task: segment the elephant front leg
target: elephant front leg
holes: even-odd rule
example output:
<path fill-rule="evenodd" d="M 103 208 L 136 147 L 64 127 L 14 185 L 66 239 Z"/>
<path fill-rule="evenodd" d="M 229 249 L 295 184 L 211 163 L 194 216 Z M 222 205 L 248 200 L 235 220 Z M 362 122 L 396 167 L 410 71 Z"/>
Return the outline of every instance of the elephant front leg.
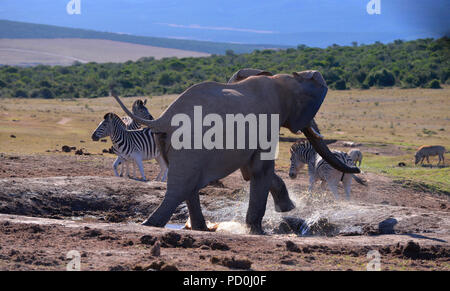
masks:
<path fill-rule="evenodd" d="M 270 192 L 272 195 L 274 202 L 275 206 L 275 210 L 278 212 L 287 212 L 295 208 L 296 207 L 293 201 L 290 199 L 288 191 L 286 186 L 284 182 L 278 175 L 274 173 L 273 176 L 270 188 Z"/>
<path fill-rule="evenodd" d="M 265 213 L 269 190 L 271 186 L 274 173 L 274 161 L 261 161 L 258 154 L 251 168 L 252 173 L 250 183 L 250 194 L 249 205 L 246 217 L 246 222 L 251 234 L 264 234 L 262 227 L 262 220 Z"/>

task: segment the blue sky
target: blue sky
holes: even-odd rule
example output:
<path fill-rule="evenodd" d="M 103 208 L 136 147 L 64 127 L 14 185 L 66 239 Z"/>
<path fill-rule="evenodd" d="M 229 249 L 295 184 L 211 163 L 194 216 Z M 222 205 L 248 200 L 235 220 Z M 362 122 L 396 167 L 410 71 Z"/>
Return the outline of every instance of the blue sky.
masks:
<path fill-rule="evenodd" d="M 381 4 L 381 15 L 369 15 L 366 10 L 366 5 L 370 0 L 230 0 L 223 1 L 213 0 L 81 0 L 81 15 L 68 15 L 65 8 L 69 0 L 0 0 L 0 19 L 21 21 L 140 35 L 242 43 L 255 43 L 293 45 L 303 44 L 323 47 L 334 43 L 349 44 L 354 41 L 361 43 L 370 43 L 376 41 L 388 42 L 397 39 L 415 39 L 421 37 L 439 37 L 450 32 L 450 0 L 429 0 L 425 1 L 403 0 L 379 0 Z"/>

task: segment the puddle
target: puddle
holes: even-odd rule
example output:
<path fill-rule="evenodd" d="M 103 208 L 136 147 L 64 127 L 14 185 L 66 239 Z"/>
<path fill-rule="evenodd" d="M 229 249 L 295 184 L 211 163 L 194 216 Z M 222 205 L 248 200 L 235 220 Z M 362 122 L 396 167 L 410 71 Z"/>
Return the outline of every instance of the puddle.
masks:
<path fill-rule="evenodd" d="M 170 229 L 177 230 L 184 229 L 185 227 L 185 225 L 183 224 L 166 224 L 165 228 Z"/>

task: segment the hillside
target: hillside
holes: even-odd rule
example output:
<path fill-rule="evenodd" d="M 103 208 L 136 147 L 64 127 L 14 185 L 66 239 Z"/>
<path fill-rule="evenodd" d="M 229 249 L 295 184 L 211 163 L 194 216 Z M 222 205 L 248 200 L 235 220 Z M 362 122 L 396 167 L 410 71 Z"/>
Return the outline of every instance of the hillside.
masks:
<path fill-rule="evenodd" d="M 42 64 L 43 65 L 71 65 L 76 61 L 83 63 L 94 62 L 98 63 L 135 61 L 143 57 L 152 57 L 159 59 L 166 57 L 199 57 L 210 55 L 205 53 L 183 50 L 135 44 L 115 41 L 96 39 L 81 39 L 64 38 L 60 39 L 0 39 L 0 65 L 7 65 L 30 66 Z"/>
<path fill-rule="evenodd" d="M 95 31 L 93 30 L 79 29 L 49 25 L 37 24 L 4 20 L 0 20 L 0 38 L 34 38 L 48 38 L 52 39 L 57 38 L 71 38 L 94 39 L 100 39 L 124 42 L 135 44 L 177 49 L 200 52 L 211 54 L 224 54 L 228 50 L 232 50 L 237 53 L 248 53 L 257 49 L 278 48 L 283 46 L 269 45 L 252 45 L 201 41 L 155 37 L 138 36 L 134 35 Z"/>
<path fill-rule="evenodd" d="M 66 67 L 39 66 L 27 68 L 5 66 L 0 68 L 0 97 L 51 98 L 71 98 L 108 96 L 111 84 L 116 84 L 120 94 L 125 96 L 156 95 L 182 92 L 191 85 L 207 80 L 225 82 L 237 70 L 247 67 L 260 68 L 276 73 L 286 73 L 314 69 L 322 72 L 330 88 L 341 90 L 349 88 L 367 89 L 372 87 L 431 88 L 440 88 L 442 84 L 448 83 L 450 72 L 450 41 L 447 37 L 435 40 L 427 39 L 406 42 L 398 41 L 393 43 L 343 47 L 335 45 L 324 49 L 301 46 L 280 51 L 268 50 L 256 51 L 250 54 L 236 54 L 229 52 L 224 56 L 213 55 L 209 57 L 197 58 L 167 58 L 159 60 L 152 58 L 143 58 L 135 62 L 98 64 L 94 63 L 83 64 L 79 63 Z"/>

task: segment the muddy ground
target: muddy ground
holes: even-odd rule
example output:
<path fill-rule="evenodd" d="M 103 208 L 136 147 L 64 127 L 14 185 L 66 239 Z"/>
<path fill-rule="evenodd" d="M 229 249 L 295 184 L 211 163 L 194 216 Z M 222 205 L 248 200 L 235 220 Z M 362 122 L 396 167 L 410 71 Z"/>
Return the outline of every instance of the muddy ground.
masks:
<path fill-rule="evenodd" d="M 164 229 L 140 226 L 140 222 L 157 207 L 165 194 L 166 184 L 159 182 L 143 182 L 113 176 L 111 168 L 113 158 L 108 155 L 77 156 L 73 154 L 56 153 L 38 156 L 0 154 L 0 270 L 65 270 L 69 260 L 65 256 L 73 249 L 81 254 L 81 269 L 86 270 L 223 270 L 236 269 L 269 270 L 364 270 L 371 259 L 367 257 L 368 251 L 377 250 L 381 256 L 381 269 L 450 270 L 449 255 L 450 223 L 449 196 L 406 187 L 386 177 L 369 173 L 361 175 L 368 183 L 368 187 L 353 183 L 351 201 L 337 200 L 328 192 L 306 193 L 307 181 L 306 173 L 294 180 L 289 179 L 285 172 L 277 171 L 285 181 L 298 208 L 288 213 L 276 213 L 270 197 L 264 221 L 265 236 L 248 235 L 243 224 L 248 203 L 248 183 L 236 172 L 221 181 L 202 190 L 200 197 L 206 219 L 212 222 L 220 222 L 216 232 L 200 232 L 177 229 L 183 226 L 188 217 L 186 205 L 182 204 L 176 211 L 168 227 Z M 146 175 L 155 178 L 159 168 L 153 163 L 146 163 Z"/>

